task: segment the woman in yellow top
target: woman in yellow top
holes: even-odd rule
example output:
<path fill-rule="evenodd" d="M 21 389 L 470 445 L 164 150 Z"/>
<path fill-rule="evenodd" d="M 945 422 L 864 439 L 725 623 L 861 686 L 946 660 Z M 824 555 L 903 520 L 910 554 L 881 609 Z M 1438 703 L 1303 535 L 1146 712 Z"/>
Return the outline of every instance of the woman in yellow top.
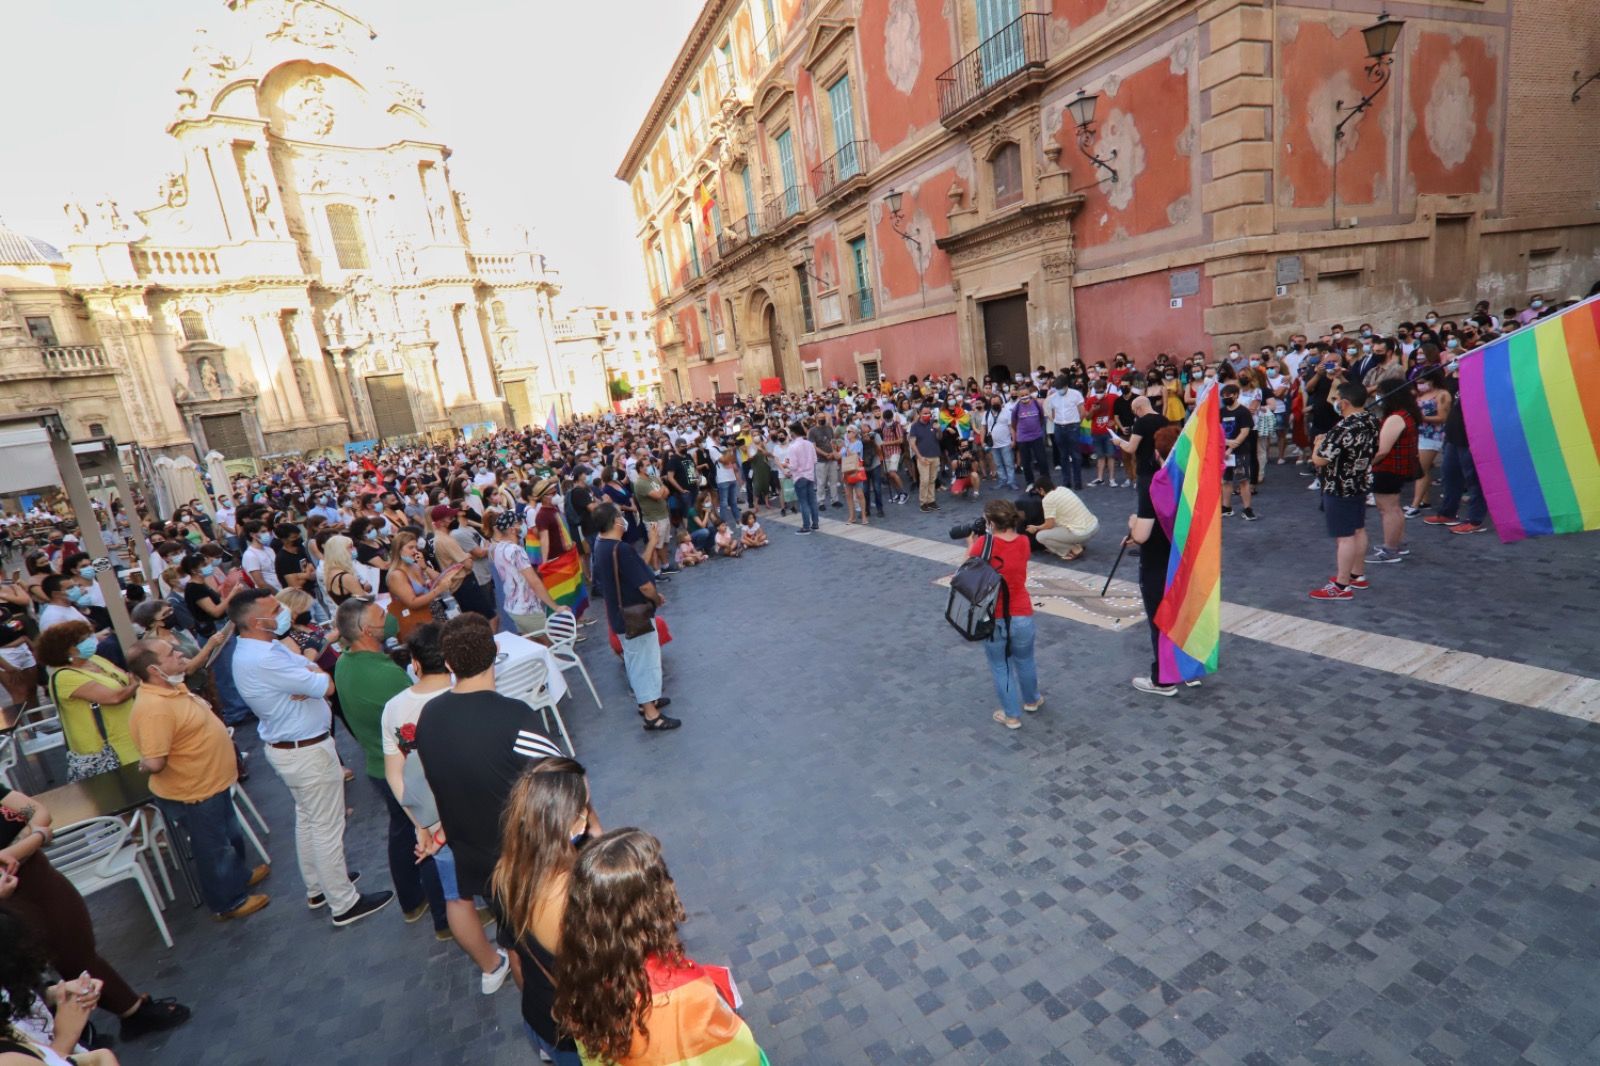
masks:
<path fill-rule="evenodd" d="M 95 652 L 98 643 L 90 626 L 85 622 L 69 621 L 48 627 L 38 638 L 37 657 L 50 672 L 48 690 L 52 701 L 56 704 L 68 745 L 68 769 L 71 780 L 79 780 L 138 761 L 140 755 L 130 733 L 128 721 L 139 682 Z"/>

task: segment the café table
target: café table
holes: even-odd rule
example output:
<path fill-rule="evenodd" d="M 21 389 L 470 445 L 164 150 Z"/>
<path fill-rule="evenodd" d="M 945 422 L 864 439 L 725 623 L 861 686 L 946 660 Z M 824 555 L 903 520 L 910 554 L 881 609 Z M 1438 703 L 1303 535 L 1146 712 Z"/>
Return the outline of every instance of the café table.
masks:
<path fill-rule="evenodd" d="M 134 762 L 117 769 L 61 785 L 35 796 L 50 813 L 55 831 L 97 817 L 120 817 L 154 804 L 154 796 L 149 786 L 149 775 Z M 197 882 L 191 866 L 192 858 L 187 838 L 180 841 L 181 831 L 170 822 L 166 822 L 175 853 L 178 857 L 177 865 L 195 905 L 202 903 Z"/>

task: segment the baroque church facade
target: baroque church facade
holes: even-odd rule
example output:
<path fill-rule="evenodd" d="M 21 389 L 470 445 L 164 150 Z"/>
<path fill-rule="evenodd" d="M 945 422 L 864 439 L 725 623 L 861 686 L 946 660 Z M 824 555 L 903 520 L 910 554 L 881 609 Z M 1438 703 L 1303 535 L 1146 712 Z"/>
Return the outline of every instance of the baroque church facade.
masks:
<path fill-rule="evenodd" d="M 557 376 L 552 339 L 559 280 L 521 231 L 490 227 L 451 180 L 448 149 L 429 128 L 420 91 L 380 63 L 370 25 L 323 0 L 227 0 L 226 30 L 201 36 L 178 88 L 178 109 L 166 131 L 180 146 L 181 165 L 159 182 L 159 199 L 147 209 L 127 211 L 114 200 L 64 205 L 73 235 L 65 253 L 0 230 L 0 404 L 15 409 L 60 406 L 75 436 L 108 431 L 157 455 L 197 457 L 215 449 L 231 460 L 342 448 L 349 441 L 405 438 L 482 423 L 540 424 L 551 405 L 571 410 Z"/>

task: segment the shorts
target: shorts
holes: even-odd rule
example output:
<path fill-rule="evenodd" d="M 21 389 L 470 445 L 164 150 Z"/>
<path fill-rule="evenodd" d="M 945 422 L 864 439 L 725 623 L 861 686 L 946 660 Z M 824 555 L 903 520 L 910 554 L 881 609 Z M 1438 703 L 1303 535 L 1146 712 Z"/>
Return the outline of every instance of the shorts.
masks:
<path fill-rule="evenodd" d="M 1338 538 L 1352 536 L 1364 528 L 1366 515 L 1366 504 L 1364 495 L 1346 497 L 1323 492 L 1323 508 L 1328 532 L 1331 537 Z"/>
<path fill-rule="evenodd" d="M 901 457 L 899 452 L 884 453 L 882 466 L 886 473 L 890 473 L 897 472 L 900 466 Z"/>
<path fill-rule="evenodd" d="M 455 861 L 449 845 L 447 844 L 440 847 L 433 857 L 442 889 L 443 897 L 446 902 L 462 899 L 458 885 Z"/>
<path fill-rule="evenodd" d="M 671 535 L 671 522 L 670 518 L 645 522 L 646 535 L 653 535 L 658 546 L 670 543 Z"/>
<path fill-rule="evenodd" d="M 1237 484 L 1247 482 L 1249 478 L 1249 472 L 1247 466 L 1242 462 L 1236 462 L 1232 465 L 1224 466 L 1221 479 L 1224 484 L 1231 483 Z"/>
<path fill-rule="evenodd" d="M 507 611 L 506 614 L 513 623 L 518 634 L 525 637 L 532 637 L 544 635 L 546 628 L 546 616 L 540 607 L 535 613 L 525 614 L 518 614 Z"/>
<path fill-rule="evenodd" d="M 1091 437 L 1092 455 L 1097 459 L 1110 459 L 1115 457 L 1116 448 L 1109 434 L 1099 434 Z"/>
<path fill-rule="evenodd" d="M 1372 474 L 1372 494 L 1377 495 L 1395 495 L 1400 493 L 1415 479 L 1397 474 L 1379 471 Z"/>
<path fill-rule="evenodd" d="M 1417 443 L 1419 451 L 1434 452 L 1441 452 L 1444 445 L 1443 438 L 1432 438 L 1419 435 Z"/>

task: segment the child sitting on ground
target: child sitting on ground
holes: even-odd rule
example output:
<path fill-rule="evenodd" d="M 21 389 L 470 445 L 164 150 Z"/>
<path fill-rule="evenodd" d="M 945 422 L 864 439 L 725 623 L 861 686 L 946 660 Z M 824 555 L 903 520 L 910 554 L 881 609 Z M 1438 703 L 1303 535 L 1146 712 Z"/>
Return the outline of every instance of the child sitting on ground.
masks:
<path fill-rule="evenodd" d="M 767 536 L 757 520 L 755 513 L 751 511 L 745 511 L 741 517 L 740 535 L 745 547 L 756 548 L 765 546 L 768 542 Z"/>
<path fill-rule="evenodd" d="M 680 567 L 694 566 L 706 561 L 707 556 L 695 548 L 688 534 L 684 532 L 679 532 L 676 538 L 676 564 Z"/>
<path fill-rule="evenodd" d="M 979 485 L 976 468 L 969 443 L 963 443 L 952 465 L 953 475 L 950 491 L 952 495 L 960 497 L 970 491 L 973 498 L 977 498 Z"/>
<path fill-rule="evenodd" d="M 737 557 L 742 553 L 743 545 L 738 537 L 725 521 L 717 518 L 716 523 L 715 546 L 719 554 L 730 557 Z"/>

